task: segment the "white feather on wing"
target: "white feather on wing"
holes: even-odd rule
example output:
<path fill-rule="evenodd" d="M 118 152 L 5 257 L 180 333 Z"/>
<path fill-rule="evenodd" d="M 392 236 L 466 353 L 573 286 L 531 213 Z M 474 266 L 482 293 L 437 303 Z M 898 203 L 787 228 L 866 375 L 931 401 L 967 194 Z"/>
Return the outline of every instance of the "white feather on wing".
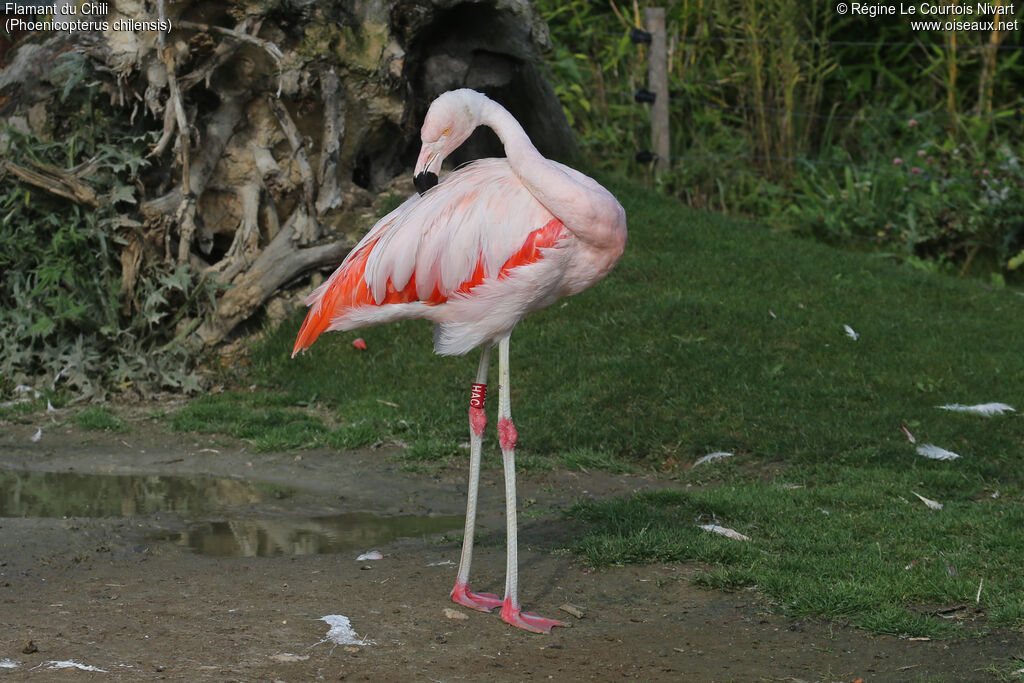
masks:
<path fill-rule="evenodd" d="M 484 277 L 494 277 L 509 258 L 519 250 L 530 233 L 546 224 L 554 217 L 524 187 L 504 159 L 488 159 L 475 162 L 459 170 L 460 183 L 445 183 L 450 175 L 422 196 L 415 195 L 377 224 L 359 245 L 376 242 L 367 261 L 364 277 L 377 303 L 384 299 L 389 279 L 395 289 L 403 290 L 415 272 L 417 296 L 422 300 L 429 298 L 436 286 L 442 296 L 448 296 L 473 276 L 479 259 L 483 259 Z"/>

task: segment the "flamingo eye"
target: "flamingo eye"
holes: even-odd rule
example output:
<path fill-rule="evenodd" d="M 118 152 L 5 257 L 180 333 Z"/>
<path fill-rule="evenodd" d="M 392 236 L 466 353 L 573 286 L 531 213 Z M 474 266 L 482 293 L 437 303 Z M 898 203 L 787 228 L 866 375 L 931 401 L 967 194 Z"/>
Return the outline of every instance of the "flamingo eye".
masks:
<path fill-rule="evenodd" d="M 447 128 L 445 128 L 442 133 L 442 136 L 446 136 L 451 134 L 451 128 L 449 127 Z"/>

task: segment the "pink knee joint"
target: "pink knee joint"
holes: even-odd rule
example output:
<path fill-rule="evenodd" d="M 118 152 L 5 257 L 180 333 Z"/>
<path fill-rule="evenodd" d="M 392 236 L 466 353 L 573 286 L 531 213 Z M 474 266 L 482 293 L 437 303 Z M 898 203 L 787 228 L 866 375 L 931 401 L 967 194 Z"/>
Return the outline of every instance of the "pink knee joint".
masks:
<path fill-rule="evenodd" d="M 475 436 L 482 436 L 486 427 L 487 419 L 485 411 L 481 408 L 471 407 L 469 409 L 469 419 L 471 428 Z"/>
<path fill-rule="evenodd" d="M 518 435 L 515 427 L 511 419 L 503 417 L 499 419 L 498 426 L 499 443 L 502 450 L 513 450 L 517 443 Z"/>

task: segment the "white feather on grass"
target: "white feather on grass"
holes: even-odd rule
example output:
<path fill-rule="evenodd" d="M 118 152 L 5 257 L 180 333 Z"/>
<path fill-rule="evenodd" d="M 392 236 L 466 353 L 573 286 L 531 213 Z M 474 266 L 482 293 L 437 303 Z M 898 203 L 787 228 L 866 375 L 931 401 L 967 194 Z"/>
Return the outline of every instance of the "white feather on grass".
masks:
<path fill-rule="evenodd" d="M 1015 412 L 1015 409 L 1007 404 L 998 402 L 993 402 L 989 403 L 979 404 L 969 406 L 957 403 L 943 405 L 938 407 L 945 410 L 986 416 L 1001 415 L 1006 412 Z"/>
<path fill-rule="evenodd" d="M 733 456 L 734 454 L 730 452 L 713 452 L 702 457 L 693 463 L 693 467 L 710 462 L 711 462 Z"/>
<path fill-rule="evenodd" d="M 745 541 L 750 541 L 749 537 L 738 532 L 732 529 L 713 524 L 706 524 L 704 525 L 698 525 L 701 529 L 724 536 L 731 539 Z"/>
<path fill-rule="evenodd" d="M 927 498 L 917 493 L 912 491 L 913 495 L 914 495 L 919 499 L 929 508 L 935 510 L 942 510 L 944 506 L 940 503 L 936 501 Z"/>
<path fill-rule="evenodd" d="M 859 337 L 859 334 L 853 330 L 853 328 L 848 325 L 844 325 L 844 330 L 849 337 L 856 341 Z"/>
<path fill-rule="evenodd" d="M 923 444 L 916 447 L 918 454 L 930 459 L 941 460 L 953 460 L 962 457 L 958 454 L 953 452 L 931 444 Z"/>

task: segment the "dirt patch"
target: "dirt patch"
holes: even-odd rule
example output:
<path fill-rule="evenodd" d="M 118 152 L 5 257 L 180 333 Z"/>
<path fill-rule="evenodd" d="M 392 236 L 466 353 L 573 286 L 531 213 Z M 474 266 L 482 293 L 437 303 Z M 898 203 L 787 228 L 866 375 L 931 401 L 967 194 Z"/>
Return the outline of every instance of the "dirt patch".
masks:
<path fill-rule="evenodd" d="M 521 598 L 526 608 L 573 624 L 544 637 L 509 628 L 495 616 L 458 608 L 447 599 L 459 556 L 461 531 L 376 545 L 384 559 L 356 562 L 358 552 L 225 558 L 198 554 L 184 545 L 154 539 L 187 527 L 191 517 L 182 511 L 100 518 L 0 518 L 0 678 L 7 680 L 127 680 L 252 681 L 370 680 L 703 680 L 990 680 L 1024 666 L 1024 634 L 1002 630 L 978 639 L 914 641 L 872 636 L 843 625 L 785 618 L 771 612 L 755 593 L 706 591 L 690 584 L 691 566 L 652 565 L 593 571 L 558 549 L 570 544 L 575 529 L 558 513 L 575 499 L 666 486 L 671 483 L 644 477 L 558 472 L 521 478 L 520 501 L 528 501 L 521 530 Z M 45 425 L 40 440 L 32 442 L 37 425 L 0 424 L 0 468 L 55 472 L 196 475 L 268 482 L 296 489 L 296 494 L 273 502 L 273 515 L 369 512 L 385 515 L 457 515 L 463 513 L 465 472 L 455 468 L 429 475 L 402 472 L 391 450 L 254 454 L 229 439 L 167 433 L 160 424 L 137 418 L 125 435 L 87 433 L 68 426 Z M 502 592 L 504 566 L 501 474 L 490 468 L 484 472 L 479 542 L 472 583 L 475 589 Z M 345 615 L 365 644 L 330 643 L 325 615 Z M 567 602 L 583 609 L 582 619 L 558 609 Z M 59 663 L 103 670 L 53 669 Z"/>

